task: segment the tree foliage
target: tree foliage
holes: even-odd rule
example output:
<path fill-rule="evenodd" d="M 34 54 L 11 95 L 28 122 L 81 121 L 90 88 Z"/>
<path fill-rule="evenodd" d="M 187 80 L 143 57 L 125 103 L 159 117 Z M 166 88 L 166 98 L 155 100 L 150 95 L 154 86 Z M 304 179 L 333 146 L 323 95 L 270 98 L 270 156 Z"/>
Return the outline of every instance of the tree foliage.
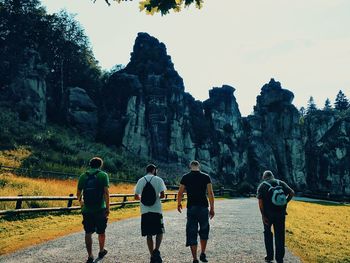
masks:
<path fill-rule="evenodd" d="M 204 0 L 140 0 L 139 5 L 140 11 L 145 11 L 147 15 L 148 14 L 152 15 L 159 12 L 163 15 L 164 15 L 168 14 L 172 9 L 174 12 L 179 12 L 183 9 L 181 8 L 187 7 L 193 4 L 198 8 L 202 8 Z M 103 0 L 110 6 L 112 1 L 119 3 L 129 1 L 127 0 Z M 97 0 L 93 0 L 94 3 Z"/>
<path fill-rule="evenodd" d="M 308 101 L 307 106 L 307 108 L 306 113 L 309 114 L 316 111 L 317 109 L 317 107 L 314 101 L 314 98 L 311 96 Z"/>
<path fill-rule="evenodd" d="M 347 110 L 349 107 L 349 102 L 345 94 L 340 90 L 337 95 L 335 101 L 335 109 L 340 111 Z"/>
<path fill-rule="evenodd" d="M 51 117 L 56 116 L 58 111 L 62 105 L 62 99 L 67 88 L 73 86 L 78 86 L 85 89 L 92 97 L 98 92 L 101 86 L 101 71 L 94 56 L 88 39 L 81 26 L 74 18 L 74 16 L 64 11 L 49 16 L 41 5 L 39 0 L 0 0 L 0 74 L 2 77 L 0 80 L 0 87 L 2 91 L 8 89 L 11 84 L 18 75 L 21 65 L 26 63 L 25 50 L 32 49 L 40 54 L 42 63 L 46 65 L 48 70 L 48 74 L 45 79 L 47 84 L 48 108 L 48 116 L 52 111 Z"/>
<path fill-rule="evenodd" d="M 329 98 L 327 98 L 325 102 L 323 110 L 328 111 L 330 111 L 332 108 L 331 102 Z"/>

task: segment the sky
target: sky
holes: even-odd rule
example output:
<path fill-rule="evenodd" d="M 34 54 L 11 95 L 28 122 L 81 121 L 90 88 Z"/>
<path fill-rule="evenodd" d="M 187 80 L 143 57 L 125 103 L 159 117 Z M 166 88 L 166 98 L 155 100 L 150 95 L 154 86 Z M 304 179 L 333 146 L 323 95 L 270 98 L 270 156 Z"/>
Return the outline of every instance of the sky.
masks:
<path fill-rule="evenodd" d="M 65 9 L 69 12 L 76 14 L 76 18 L 81 24 L 90 40 L 96 58 L 103 69 L 109 69 L 117 64 L 126 65 L 129 61 L 134 42 L 138 32 L 146 32 L 155 37 L 165 44 L 177 71 L 184 80 L 185 90 L 193 95 L 196 99 L 204 101 L 209 97 L 208 91 L 214 87 L 220 87 L 225 84 L 233 86 L 241 114 L 245 116 L 253 112 L 253 108 L 262 86 L 272 78 L 281 82 L 282 87 L 292 91 L 295 96 L 293 103 L 298 108 L 306 105 L 309 97 L 313 96 L 318 107 L 322 108 L 327 97 L 333 103 L 337 93 L 341 89 L 350 99 L 350 0 L 204 0 L 204 7 L 199 10 L 192 6 L 179 13 L 172 12 L 164 16 L 157 14 L 151 16 L 138 11 L 139 0 L 126 1 L 119 4 L 110 0 L 111 4 L 110 8 L 103 0 L 70 0 L 41 0 L 49 13 Z"/>

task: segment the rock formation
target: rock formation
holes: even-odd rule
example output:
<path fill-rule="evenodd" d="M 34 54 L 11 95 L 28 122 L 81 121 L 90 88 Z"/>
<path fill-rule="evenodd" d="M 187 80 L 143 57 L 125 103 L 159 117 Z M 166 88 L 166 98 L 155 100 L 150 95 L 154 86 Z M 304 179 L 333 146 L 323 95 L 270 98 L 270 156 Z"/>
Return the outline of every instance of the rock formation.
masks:
<path fill-rule="evenodd" d="M 46 81 L 45 83 L 46 70 L 45 65 L 42 64 L 39 53 L 32 49 L 29 48 L 24 51 L 23 62 L 19 67 L 20 69 L 17 76 L 11 85 L 10 84 L 11 89 L 8 99 L 13 105 L 15 110 L 18 112 L 21 119 L 27 121 L 31 121 L 40 124 L 46 124 Z"/>
<path fill-rule="evenodd" d="M 249 159 L 251 171 L 249 172 L 254 176 L 261 176 L 262 172 L 267 169 L 271 170 L 280 178 L 287 181 L 297 189 L 302 189 L 306 186 L 305 155 L 304 145 L 300 123 L 300 115 L 298 111 L 292 103 L 294 97 L 293 93 L 282 88 L 279 82 L 272 79 L 269 83 L 263 86 L 260 94 L 257 98 L 257 103 L 254 109 L 254 115 L 248 116 L 246 120 L 248 124 L 249 144 Z"/>
<path fill-rule="evenodd" d="M 95 135 L 96 133 L 98 121 L 97 107 L 88 95 L 84 89 L 77 87 L 72 87 L 67 89 L 66 108 L 66 117 L 68 122 L 72 127 L 76 127 L 80 132 L 87 134 Z"/>

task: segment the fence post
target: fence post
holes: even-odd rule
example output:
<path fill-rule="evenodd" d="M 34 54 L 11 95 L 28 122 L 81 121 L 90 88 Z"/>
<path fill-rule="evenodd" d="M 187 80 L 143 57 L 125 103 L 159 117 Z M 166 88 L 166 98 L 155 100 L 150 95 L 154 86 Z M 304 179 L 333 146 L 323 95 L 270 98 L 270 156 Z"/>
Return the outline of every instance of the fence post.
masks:
<path fill-rule="evenodd" d="M 224 187 L 220 187 L 220 196 L 224 196 Z"/>
<path fill-rule="evenodd" d="M 17 200 L 16 204 L 16 208 L 14 209 L 21 209 L 22 204 L 22 200 Z M 21 194 L 17 195 L 20 196 L 24 196 Z"/>
<path fill-rule="evenodd" d="M 73 199 L 69 199 L 68 202 L 67 207 L 71 207 L 73 202 Z M 73 197 L 75 195 L 73 194 L 69 194 L 69 197 Z"/>
<path fill-rule="evenodd" d="M 125 202 L 127 202 L 127 196 L 124 196 L 123 198 L 123 202 L 121 206 L 121 208 L 125 206 L 126 205 Z"/>
<path fill-rule="evenodd" d="M 169 199 L 168 198 L 168 194 L 165 194 L 165 200 Z"/>

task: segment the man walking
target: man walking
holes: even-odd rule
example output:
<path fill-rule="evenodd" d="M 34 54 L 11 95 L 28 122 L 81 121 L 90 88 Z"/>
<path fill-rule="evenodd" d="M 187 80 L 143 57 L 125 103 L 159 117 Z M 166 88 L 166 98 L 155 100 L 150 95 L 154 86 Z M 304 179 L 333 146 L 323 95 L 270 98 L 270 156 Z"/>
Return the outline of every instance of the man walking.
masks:
<path fill-rule="evenodd" d="M 283 263 L 283 260 L 285 252 L 285 223 L 287 203 L 291 200 L 294 195 L 294 191 L 283 181 L 275 179 L 273 173 L 270 171 L 265 171 L 262 178 L 263 182 L 259 186 L 257 190 L 257 196 L 264 226 L 264 241 L 267 254 L 265 258 L 265 262 L 272 262 L 274 257 L 273 239 L 273 235 L 271 231 L 271 227 L 273 224 L 275 239 L 275 248 L 276 252 L 275 256 L 277 263 Z"/>
<path fill-rule="evenodd" d="M 82 208 L 83 222 L 85 233 L 85 241 L 88 257 L 86 263 L 90 263 L 94 262 L 94 257 L 92 251 L 92 235 L 95 231 L 98 235 L 99 247 L 99 252 L 98 256 L 100 260 L 107 254 L 107 250 L 104 248 L 105 242 L 105 230 L 107 226 L 108 216 L 110 211 L 109 196 L 109 179 L 107 173 L 100 170 L 103 165 L 102 159 L 98 157 L 94 157 L 89 162 L 89 169 L 79 177 L 77 191 L 77 197 Z"/>
<path fill-rule="evenodd" d="M 163 217 L 162 212 L 162 208 L 160 198 L 164 198 L 165 195 L 164 192 L 166 189 L 164 182 L 160 177 L 156 176 L 157 172 L 157 167 L 153 164 L 149 164 L 146 168 L 146 175 L 139 179 L 135 187 L 135 200 L 141 200 L 140 204 L 141 212 L 141 235 L 147 237 L 147 244 L 151 258 L 150 261 L 152 263 L 161 263 L 162 260 L 159 249 L 162 241 L 164 231 Z M 156 237 L 154 246 L 153 238 L 154 234 Z"/>
<path fill-rule="evenodd" d="M 197 263 L 199 262 L 197 257 L 198 233 L 200 238 L 201 252 L 199 259 L 203 262 L 208 262 L 205 252 L 209 235 L 209 216 L 211 220 L 215 216 L 214 207 L 214 197 L 211 179 L 208 175 L 200 171 L 200 165 L 198 161 L 192 161 L 190 164 L 191 171 L 183 176 L 180 182 L 180 185 L 178 193 L 178 211 L 182 213 L 182 205 L 181 203 L 184 191 L 187 191 L 187 213 L 186 236 L 186 246 L 190 246 L 191 251 L 193 258 L 193 263 Z M 208 212 L 208 205 L 207 192 L 209 199 L 210 209 Z M 199 232 L 198 229 L 198 224 L 199 226 Z"/>

